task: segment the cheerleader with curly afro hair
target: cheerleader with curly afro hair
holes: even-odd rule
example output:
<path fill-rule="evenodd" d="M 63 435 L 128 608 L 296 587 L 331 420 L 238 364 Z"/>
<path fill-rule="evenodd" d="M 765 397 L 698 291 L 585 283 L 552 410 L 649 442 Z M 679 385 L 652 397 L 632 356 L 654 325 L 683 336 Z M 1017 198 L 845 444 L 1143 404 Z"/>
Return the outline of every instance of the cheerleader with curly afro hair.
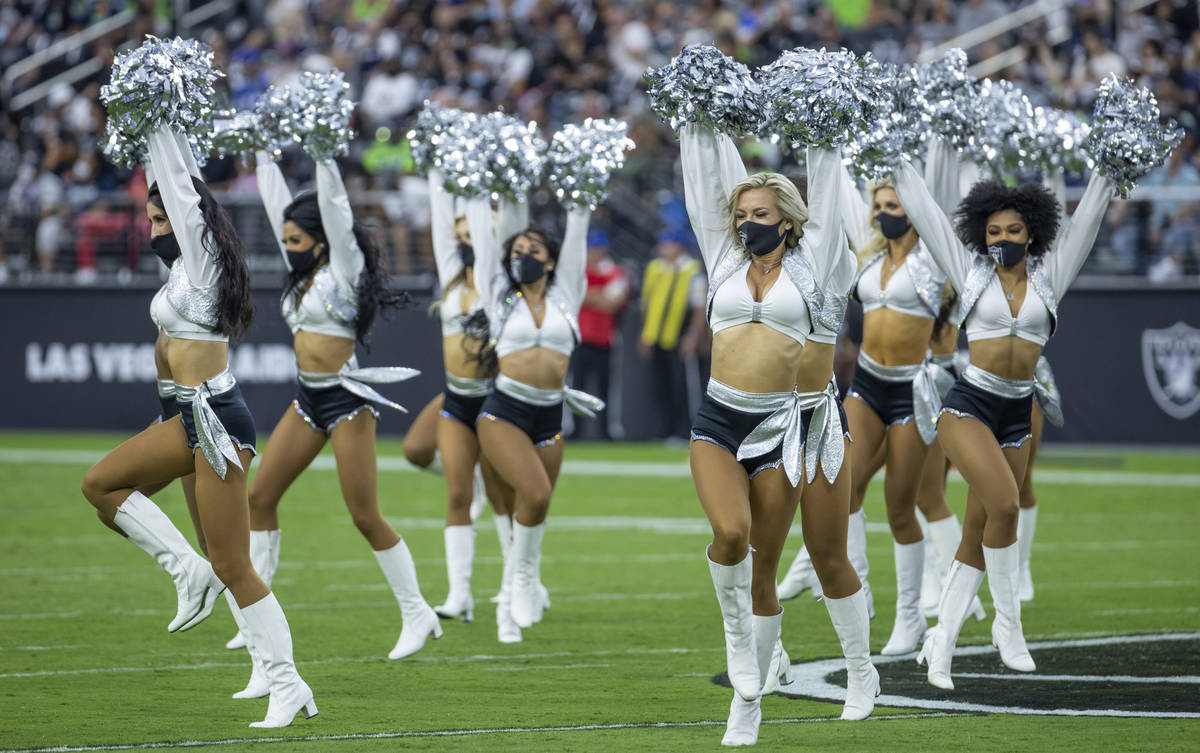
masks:
<path fill-rule="evenodd" d="M 1005 666 L 1028 673 L 1036 668 L 1023 637 L 1019 596 L 1019 550 L 1017 542 L 1019 495 L 1029 461 L 1035 371 L 1044 345 L 1055 329 L 1058 305 L 1089 255 L 1115 186 L 1101 174 L 1094 174 L 1073 216 L 1060 235 L 1058 202 L 1050 191 L 1035 185 L 1010 187 L 994 182 L 977 183 L 957 208 L 957 229 L 929 193 L 921 176 L 906 161 L 896 170 L 897 191 L 917 232 L 960 299 L 952 323 L 964 329 L 969 343 L 969 364 L 944 400 L 937 426 L 940 445 L 970 485 L 962 536 L 939 607 L 938 623 L 926 639 L 917 662 L 928 665 L 928 680 L 936 686 L 952 690 L 950 667 L 954 644 L 986 570 L 995 608 L 992 636 Z M 928 172 L 956 170 L 952 147 L 938 141 L 930 150 Z"/>

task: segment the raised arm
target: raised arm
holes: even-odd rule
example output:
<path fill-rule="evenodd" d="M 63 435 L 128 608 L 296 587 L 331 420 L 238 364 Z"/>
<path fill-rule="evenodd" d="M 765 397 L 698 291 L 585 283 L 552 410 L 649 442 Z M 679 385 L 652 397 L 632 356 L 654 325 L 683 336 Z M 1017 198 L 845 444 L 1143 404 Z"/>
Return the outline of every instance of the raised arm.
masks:
<path fill-rule="evenodd" d="M 1058 203 L 1060 211 L 1065 215 L 1066 209 L 1066 191 L 1065 176 L 1063 170 L 1053 170 L 1043 175 L 1043 183 L 1046 188 L 1051 191 Z"/>
<path fill-rule="evenodd" d="M 290 264 L 283 239 L 283 215 L 285 208 L 292 202 L 292 196 L 281 170 L 265 151 L 259 150 L 256 154 L 256 177 L 258 189 L 273 233 L 285 263 L 290 270 Z"/>
<path fill-rule="evenodd" d="M 736 241 L 730 229 L 727 203 L 732 187 L 745 176 L 745 169 L 731 141 L 728 137 L 696 124 L 685 124 L 680 131 L 680 145 L 686 209 L 708 273 L 710 277 L 723 256 L 736 246 Z"/>
<path fill-rule="evenodd" d="M 936 204 L 948 215 L 955 211 L 961 199 L 959 154 L 957 149 L 941 138 L 933 137 L 929 140 L 925 170 L 925 181 Z"/>
<path fill-rule="evenodd" d="M 519 202 L 511 199 L 503 198 L 499 202 L 494 232 L 496 240 L 501 247 L 507 239 L 529 228 L 529 207 L 527 202 Z"/>
<path fill-rule="evenodd" d="M 479 293 L 479 298 L 486 307 L 491 307 L 495 302 L 494 280 L 501 279 L 502 271 L 500 260 L 502 250 L 493 228 L 492 213 L 490 202 L 485 198 L 474 198 L 466 202 L 466 217 L 475 255 L 474 276 L 475 286 Z"/>
<path fill-rule="evenodd" d="M 1109 204 L 1114 195 L 1114 184 L 1110 179 L 1094 172 L 1074 213 L 1066 222 L 1052 250 L 1043 257 L 1043 263 L 1055 293 L 1061 299 L 1076 277 L 1091 251 Z"/>
<path fill-rule="evenodd" d="M 842 199 L 841 176 L 844 172 L 839 148 L 809 147 L 807 151 L 806 163 L 808 171 L 808 219 L 804 224 L 800 244 L 810 260 L 819 286 L 823 289 L 830 289 L 835 270 L 844 262 L 847 243 L 841 211 Z"/>
<path fill-rule="evenodd" d="M 587 288 L 586 259 L 587 253 L 587 245 L 586 241 L 591 212 L 585 208 L 573 208 L 568 211 L 566 227 L 556 268 L 555 283 L 565 298 L 573 313 L 577 314 L 582 304 Z"/>
<path fill-rule="evenodd" d="M 955 290 L 961 292 L 971 265 L 971 253 L 964 248 L 955 233 L 952 223 L 930 192 L 920 174 L 905 159 L 897 168 L 895 174 L 897 194 L 920 238 L 938 266 L 947 277 Z"/>
<path fill-rule="evenodd" d="M 193 184 L 186 161 L 173 132 L 163 125 L 149 135 L 148 158 L 158 185 L 167 215 L 170 221 L 180 249 L 185 271 L 193 286 L 204 288 L 214 285 L 218 280 L 219 272 L 214 256 L 205 249 L 203 238 L 206 227 L 200 207 L 200 197 Z"/>
<path fill-rule="evenodd" d="M 329 264 L 337 279 L 352 288 L 357 286 L 364 264 L 364 257 L 353 231 L 354 219 L 348 196 L 339 169 L 333 160 L 327 159 L 316 162 L 316 181 L 318 206 L 328 246 Z"/>
<path fill-rule="evenodd" d="M 432 245 L 440 284 L 445 287 L 463 268 L 461 258 L 457 252 L 457 245 L 454 232 L 454 197 L 444 189 L 444 179 L 440 170 L 432 169 L 427 176 L 430 197 Z M 472 243 L 476 236 L 472 233 Z"/>
<path fill-rule="evenodd" d="M 841 195 L 841 208 L 844 230 L 851 248 L 856 252 L 864 247 L 873 234 L 870 225 L 870 207 L 867 199 L 858 188 L 853 176 L 848 167 L 839 171 L 839 188 Z"/>

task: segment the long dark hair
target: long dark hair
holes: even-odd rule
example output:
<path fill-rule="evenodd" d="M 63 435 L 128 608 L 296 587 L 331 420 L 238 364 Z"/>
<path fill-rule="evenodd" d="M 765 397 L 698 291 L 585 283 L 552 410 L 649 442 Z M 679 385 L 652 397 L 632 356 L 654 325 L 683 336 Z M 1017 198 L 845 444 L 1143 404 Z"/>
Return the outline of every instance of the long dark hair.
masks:
<path fill-rule="evenodd" d="M 236 342 L 242 338 L 253 322 L 254 308 L 244 247 L 226 211 L 216 200 L 203 181 L 193 176 L 192 183 L 200 198 L 200 208 L 205 226 L 202 239 L 205 252 L 214 254 L 220 272 L 218 280 L 218 305 L 216 331 Z M 157 182 L 149 190 L 148 201 L 156 207 L 166 211 Z"/>
<path fill-rule="evenodd" d="M 478 363 L 480 372 L 488 378 L 494 378 L 499 372 L 499 358 L 490 336 L 489 315 L 485 308 L 481 308 L 464 320 L 464 332 L 467 336 L 462 340 L 463 348 L 470 360 Z M 561 243 L 556 236 L 540 226 L 531 226 L 504 240 L 501 266 L 509 285 L 505 293 L 505 298 L 519 290 L 520 284 L 513 275 L 509 262 L 515 240 L 522 236 L 533 236 L 547 247 L 550 259 L 554 261 L 556 268 L 561 250 Z M 556 269 L 551 269 L 547 274 L 547 289 L 554 283 Z M 477 270 L 477 274 L 481 271 L 487 275 L 488 270 Z"/>
<path fill-rule="evenodd" d="M 934 322 L 931 336 L 931 340 L 935 341 L 940 339 L 944 331 L 944 329 L 949 323 L 951 314 L 958 300 L 958 294 L 947 285 L 947 290 L 943 297 L 942 303 Z"/>
<path fill-rule="evenodd" d="M 1057 234 L 1060 222 L 1058 201 L 1048 189 L 1036 184 L 1025 184 L 1014 188 L 996 181 L 983 181 L 975 184 L 961 202 L 956 213 L 958 236 L 965 246 L 977 254 L 987 256 L 986 229 L 989 217 L 1005 209 L 1016 211 L 1025 223 L 1030 239 L 1028 254 L 1032 258 L 1040 257 L 1050 249 Z"/>
<path fill-rule="evenodd" d="M 353 225 L 354 237 L 364 256 L 364 266 L 356 285 L 357 313 L 355 328 L 357 341 L 369 350 L 368 336 L 376 315 L 381 307 L 402 307 L 408 303 L 409 297 L 405 292 L 397 292 L 391 289 L 387 273 L 381 266 L 381 253 L 370 230 L 360 222 L 355 221 Z M 322 224 L 316 192 L 310 191 L 298 195 L 284 210 L 282 219 L 291 221 L 324 246 L 328 255 L 329 243 Z M 312 271 L 301 273 L 290 269 L 284 279 L 284 297 L 288 296 L 310 277 Z"/>

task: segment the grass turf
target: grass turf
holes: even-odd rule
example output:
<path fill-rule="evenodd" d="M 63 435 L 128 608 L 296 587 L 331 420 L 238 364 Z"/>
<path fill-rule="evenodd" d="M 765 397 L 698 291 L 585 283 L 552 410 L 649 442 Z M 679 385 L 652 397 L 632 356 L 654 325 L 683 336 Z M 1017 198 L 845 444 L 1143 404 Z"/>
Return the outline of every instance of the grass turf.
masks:
<path fill-rule="evenodd" d="M 230 700 L 249 675 L 245 654 L 222 648 L 235 629 L 223 604 L 196 630 L 172 636 L 164 630 L 175 609 L 170 580 L 145 555 L 101 526 L 77 490 L 87 459 L 49 454 L 41 463 L 12 453 L 18 448 L 103 452 L 119 443 L 118 435 L 0 433 L 0 576 L 0 749 L 224 740 L 229 750 L 272 739 L 270 750 L 410 750 L 685 751 L 718 749 L 731 692 L 711 680 L 724 666 L 722 627 L 702 554 L 709 535 L 686 471 L 686 449 L 646 445 L 569 445 L 567 460 L 677 464 L 678 476 L 650 477 L 565 473 L 555 494 L 542 567 L 554 606 L 518 645 L 497 644 L 491 595 L 499 585 L 499 548 L 489 519 L 480 521 L 474 582 L 476 622 L 443 622 L 445 636 L 406 661 L 384 659 L 400 629 L 399 610 L 362 538 L 345 512 L 333 470 L 309 469 L 281 505 L 282 557 L 274 587 L 291 623 L 300 670 L 316 692 L 321 715 L 282 730 L 249 730 L 246 724 L 263 716 L 267 702 Z M 1037 600 L 1022 613 L 1028 640 L 1199 630 L 1200 626 L 1199 485 L 1087 484 L 1089 471 L 1177 474 L 1192 479 L 1196 455 L 1072 451 L 1045 453 L 1039 467 L 1070 471 L 1069 480 L 1039 484 L 1040 516 L 1034 559 Z M 781 749 L 860 750 L 1196 750 L 1200 720 L 994 715 L 931 715 L 917 710 L 876 707 L 876 719 L 863 723 L 834 722 L 841 705 L 775 696 L 766 698 L 759 746 Z M 412 548 L 427 601 L 438 604 L 446 592 L 441 531 L 445 491 L 439 476 L 383 470 L 379 478 L 382 509 Z M 874 483 L 866 504 L 871 575 L 879 615 L 872 624 L 872 648 L 878 652 L 890 630 L 896 586 L 879 482 Z M 784 640 L 794 662 L 841 654 L 824 607 L 803 597 L 785 605 Z M 155 498 L 192 539 L 178 484 Z M 990 621 L 965 625 L 959 645 L 987 644 Z M 1194 649 L 1178 655 L 1179 674 L 1200 675 Z M 950 503 L 961 516 L 965 485 L 950 483 Z M 379 455 L 400 457 L 399 442 L 380 440 Z M 1133 660 L 1104 673 L 1139 675 Z M 785 552 L 784 568 L 800 544 L 796 535 Z"/>

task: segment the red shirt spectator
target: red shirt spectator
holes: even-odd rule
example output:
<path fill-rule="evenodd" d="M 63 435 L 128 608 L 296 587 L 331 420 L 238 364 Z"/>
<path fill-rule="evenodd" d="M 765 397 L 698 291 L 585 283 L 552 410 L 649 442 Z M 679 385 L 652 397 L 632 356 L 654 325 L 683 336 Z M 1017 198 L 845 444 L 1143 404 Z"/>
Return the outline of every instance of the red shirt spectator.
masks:
<path fill-rule="evenodd" d="M 611 349 L 618 316 L 628 300 L 630 289 L 629 275 L 622 267 L 614 262 L 608 254 L 610 243 L 607 233 L 598 230 L 590 232 L 588 239 L 587 291 L 578 318 L 583 344 L 606 349 Z"/>

